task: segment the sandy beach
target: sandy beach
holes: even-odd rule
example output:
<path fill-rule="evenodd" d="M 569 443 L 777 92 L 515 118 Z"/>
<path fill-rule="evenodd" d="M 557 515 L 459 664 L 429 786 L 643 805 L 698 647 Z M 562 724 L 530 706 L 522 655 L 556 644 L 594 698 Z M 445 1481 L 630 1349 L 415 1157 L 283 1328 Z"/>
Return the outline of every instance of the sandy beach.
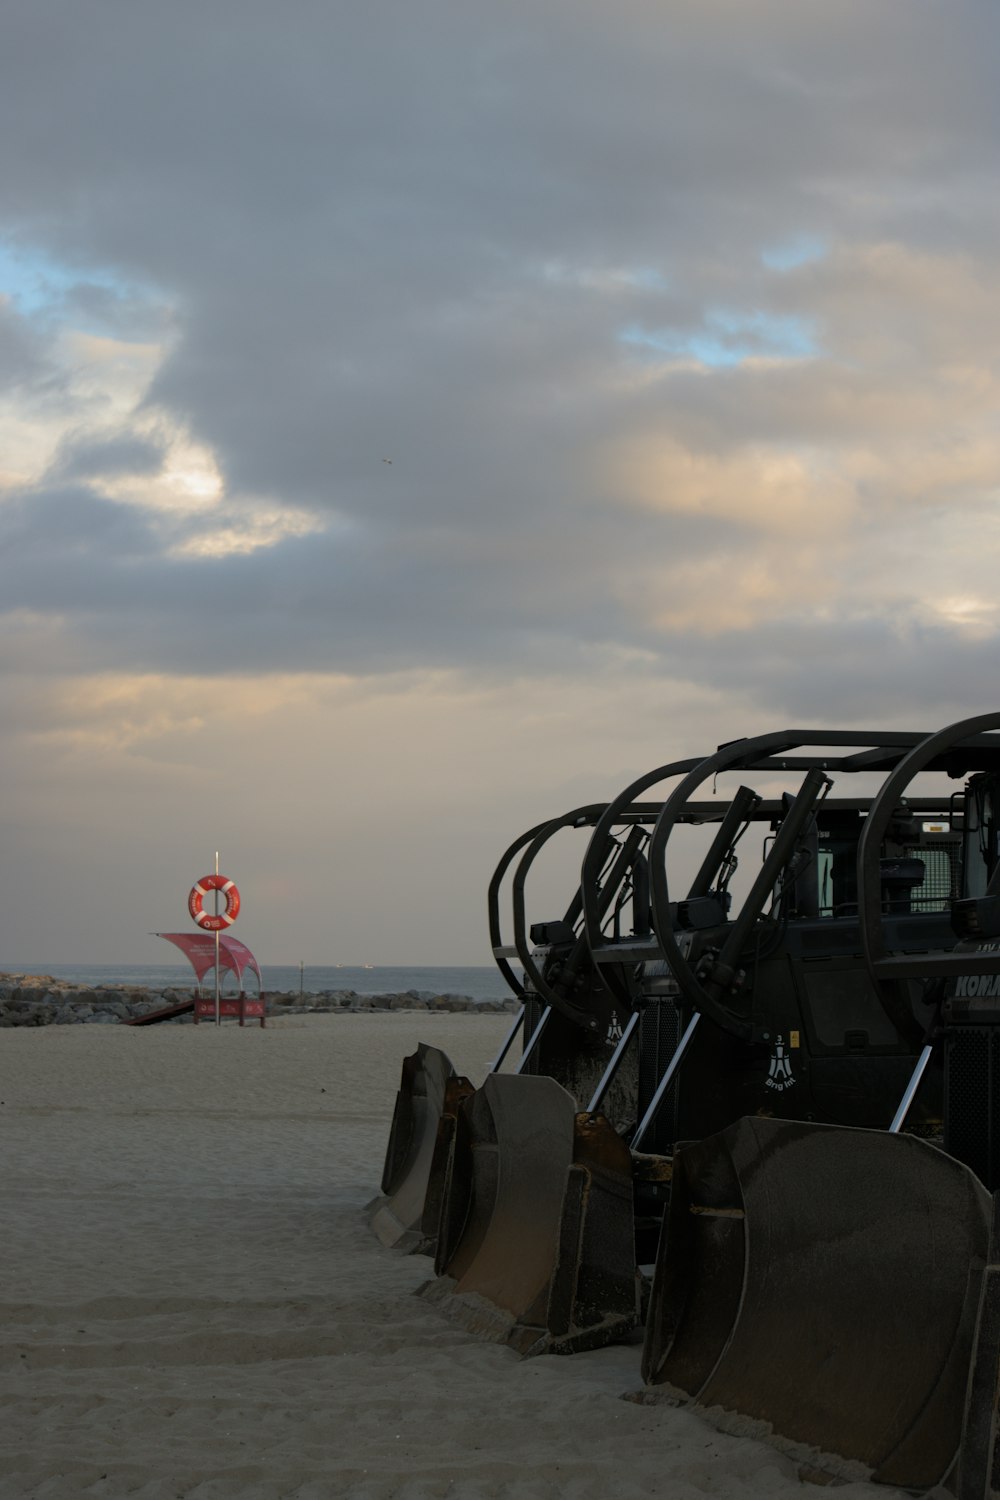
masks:
<path fill-rule="evenodd" d="M 479 1082 L 509 1022 L 507 1017 L 402 1013 L 287 1018 L 267 1027 L 48 1027 L 4 1031 L 0 1045 L 4 1246 L 0 1495 L 195 1500 L 355 1497 L 359 1500 L 569 1500 L 810 1495 L 795 1461 L 758 1442 L 720 1434 L 691 1412 L 619 1400 L 640 1385 L 637 1343 L 576 1356 L 522 1361 L 506 1349 L 478 1342 L 411 1294 L 431 1270 L 427 1258 L 386 1251 L 372 1237 L 362 1209 L 377 1190 L 401 1060 L 419 1039 L 433 1042 Z M 845 1499 L 886 1500 L 897 1493 L 866 1483 L 842 1487 Z"/>

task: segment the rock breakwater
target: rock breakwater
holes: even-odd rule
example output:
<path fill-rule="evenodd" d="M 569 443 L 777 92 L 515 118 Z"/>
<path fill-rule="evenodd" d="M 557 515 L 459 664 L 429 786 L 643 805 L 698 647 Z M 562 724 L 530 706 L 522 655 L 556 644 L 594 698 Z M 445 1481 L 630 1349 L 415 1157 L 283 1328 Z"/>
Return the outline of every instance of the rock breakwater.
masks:
<path fill-rule="evenodd" d="M 192 989 L 153 990 L 129 986 L 86 987 L 44 975 L 0 973 L 0 1028 L 57 1024 L 122 1024 L 192 999 Z M 352 990 L 329 990 L 301 993 L 297 991 L 265 993 L 268 1015 L 277 1016 L 322 1013 L 345 1013 L 399 1010 L 490 1013 L 513 1011 L 516 1007 L 515 998 L 478 1000 L 471 996 L 412 990 L 396 993 L 361 995 Z M 162 1024 L 192 1024 L 193 1018 L 189 1012 Z"/>

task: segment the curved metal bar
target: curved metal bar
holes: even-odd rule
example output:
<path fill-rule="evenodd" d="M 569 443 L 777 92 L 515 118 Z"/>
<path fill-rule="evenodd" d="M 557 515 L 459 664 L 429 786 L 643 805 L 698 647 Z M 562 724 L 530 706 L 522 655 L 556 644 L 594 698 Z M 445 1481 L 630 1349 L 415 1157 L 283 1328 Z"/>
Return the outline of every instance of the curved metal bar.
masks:
<path fill-rule="evenodd" d="M 499 908 L 499 892 L 502 881 L 515 856 L 543 829 L 548 826 L 547 821 L 534 826 L 518 837 L 503 854 L 491 878 L 488 889 L 488 921 L 491 946 L 496 963 L 502 975 L 514 993 L 520 997 L 524 991 L 507 960 L 507 956 L 501 928 Z"/>
<path fill-rule="evenodd" d="M 548 982 L 534 961 L 529 941 L 523 896 L 524 879 L 534 855 L 532 846 L 523 857 L 514 879 L 514 905 L 515 943 L 520 958 L 539 995 L 568 1018 L 589 1029 L 597 1029 L 598 1023 L 587 1007 L 578 1005 L 571 999 L 565 988 L 557 988 Z M 614 893 L 641 856 L 646 837 L 638 826 L 634 825 L 620 848 L 603 895 L 604 906 L 609 905 Z M 585 961 L 592 962 L 585 936 L 581 932 L 563 963 L 562 976 L 570 983 Z M 618 997 L 627 1010 L 631 1008 L 631 999 L 626 986 L 615 984 L 608 973 L 603 973 L 601 982 Z M 578 917 L 582 901 L 579 888 L 565 919 L 568 925 Z"/>
<path fill-rule="evenodd" d="M 785 730 L 725 744 L 688 773 L 667 799 L 653 832 L 648 852 L 651 872 L 653 924 L 665 959 L 684 997 L 695 1009 L 702 1010 L 727 1030 L 747 1040 L 753 1027 L 705 991 L 679 947 L 673 928 L 665 856 L 667 841 L 701 785 L 723 772 L 741 769 L 806 769 L 807 775 L 796 804 L 803 815 L 795 814 L 795 822 L 802 826 L 821 788 L 806 784 L 814 771 L 824 778 L 826 769 L 871 770 L 870 756 L 799 757 L 788 752 L 810 746 L 825 747 L 876 746 L 879 759 L 893 754 L 897 745 L 907 749 L 920 739 L 912 733 L 886 734 L 813 730 Z M 759 875 L 752 894 L 762 902 L 767 897 Z M 770 870 L 778 867 L 774 857 L 780 834 L 765 863 Z M 750 926 L 759 913 L 754 912 L 749 919 Z M 731 953 L 736 944 L 726 943 Z M 750 898 L 742 910 L 747 913 Z"/>
<path fill-rule="evenodd" d="M 922 954 L 916 969 L 911 961 L 896 962 L 889 952 L 884 931 L 879 859 L 885 835 L 906 788 L 921 771 L 941 768 L 941 762 L 947 760 L 953 775 L 958 758 L 954 753 L 968 740 L 976 741 L 968 747 L 974 760 L 976 752 L 991 748 L 1000 766 L 1000 742 L 977 738 L 1000 727 L 1000 713 L 996 712 L 965 719 L 925 738 L 901 758 L 874 799 L 863 827 L 858 848 L 859 913 L 862 945 L 868 970 L 890 1018 L 904 1036 L 916 1036 L 915 1022 L 908 1006 L 902 1003 L 894 982 L 915 975 L 944 977 L 973 971 L 985 961 L 966 954 L 934 954 L 932 963 Z M 995 971 L 997 955 L 991 955 Z"/>
<path fill-rule="evenodd" d="M 581 805 L 558 818 L 535 825 L 512 842 L 498 862 L 488 887 L 488 923 L 494 959 L 509 986 L 520 999 L 525 991 L 508 961 L 512 947 L 524 969 L 525 977 L 539 998 L 581 1025 L 591 1025 L 593 1019 L 550 986 L 532 956 L 525 905 L 525 887 L 528 874 L 538 855 L 552 837 L 563 828 L 584 826 L 595 823 L 604 814 L 606 803 Z M 513 944 L 505 943 L 500 914 L 500 891 L 503 880 L 519 855 L 512 886 L 513 924 Z M 658 804 L 629 808 L 623 821 L 652 824 L 658 811 Z M 579 890 L 567 910 L 566 921 L 573 921 L 580 908 L 582 896 Z M 578 944 L 579 952 L 570 955 L 570 966 L 575 968 L 588 948 L 582 936 Z M 631 862 L 626 856 L 619 875 L 619 885 Z M 617 993 L 618 988 L 608 974 L 608 987 Z M 614 892 L 609 891 L 606 898 L 609 902 Z"/>
<path fill-rule="evenodd" d="M 557 832 L 566 827 L 579 827 L 595 821 L 604 809 L 605 803 L 587 805 L 576 809 L 539 827 L 522 855 L 513 878 L 512 889 L 514 944 L 521 962 L 534 990 L 549 1005 L 561 1011 L 566 1009 L 561 999 L 547 983 L 533 958 L 529 941 L 524 892 L 527 876 L 531 867 L 541 850 Z M 573 912 L 579 904 L 579 893 L 570 904 L 569 913 Z M 573 1014 L 572 1019 L 581 1021 L 581 1015 Z"/>
<path fill-rule="evenodd" d="M 523 995 L 523 988 L 506 959 L 511 956 L 503 937 L 499 906 L 499 895 L 502 882 L 515 857 L 530 844 L 534 850 L 531 859 L 559 827 L 569 824 L 592 821 L 604 807 L 603 803 L 583 805 L 568 813 L 561 819 L 546 820 L 530 828 L 513 841 L 501 857 L 490 880 L 487 897 L 489 934 L 494 958 L 508 985 L 520 999 Z M 523 955 L 518 951 L 518 957 L 524 962 Z M 515 928 L 518 923 L 515 911 Z"/>
<path fill-rule="evenodd" d="M 602 906 L 601 874 L 610 852 L 612 828 L 625 817 L 627 809 L 634 806 L 637 810 L 644 806 L 637 801 L 644 792 L 659 782 L 690 771 L 702 763 L 697 757 L 664 764 L 633 782 L 608 804 L 596 825 L 583 860 L 581 873 L 584 931 L 592 953 L 604 945 L 600 926 L 607 908 Z M 656 816 L 660 808 L 654 807 L 649 809 Z"/>

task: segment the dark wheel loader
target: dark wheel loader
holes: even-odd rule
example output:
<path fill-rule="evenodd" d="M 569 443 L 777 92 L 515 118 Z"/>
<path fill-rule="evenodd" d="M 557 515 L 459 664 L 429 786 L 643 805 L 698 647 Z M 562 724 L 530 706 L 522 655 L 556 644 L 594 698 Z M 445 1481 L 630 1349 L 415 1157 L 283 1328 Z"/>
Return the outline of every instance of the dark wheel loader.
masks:
<path fill-rule="evenodd" d="M 876 1480 L 920 1490 L 944 1483 L 964 1500 L 996 1494 L 997 1377 L 1000 1360 L 1000 1248 L 996 1205 L 1000 1179 L 1000 1016 L 993 993 L 1000 990 L 1000 736 L 1000 713 L 968 720 L 919 742 L 891 768 L 863 824 L 855 863 L 843 870 L 860 954 L 887 1023 L 909 1043 L 915 1058 L 890 1120 L 880 1130 L 832 1128 L 807 1106 L 830 1079 L 803 1077 L 806 1108 L 742 1112 L 742 1119 L 676 1147 L 669 1209 L 658 1251 L 642 1361 L 646 1382 L 713 1411 L 721 1423 L 751 1418 L 778 1443 L 812 1451 L 833 1470 L 844 1457 Z M 699 956 L 680 942 L 662 878 L 653 902 L 680 991 L 703 1018 L 754 1046 L 757 1020 L 723 941 Z M 947 881 L 943 861 L 912 839 L 902 819 L 914 778 L 930 771 L 960 780 L 940 821 L 958 842 L 957 866 Z M 934 947 L 914 940 L 929 915 L 944 919 L 947 929 Z M 940 868 L 936 915 L 922 910 L 936 861 Z M 670 836 L 669 806 L 658 829 L 661 842 Z M 940 1133 L 926 1130 L 940 1109 Z"/>
<path fill-rule="evenodd" d="M 567 1091 L 581 1111 L 599 1099 L 619 1134 L 630 1129 L 639 1096 L 638 1051 L 618 1044 L 637 1007 L 636 962 L 627 952 L 621 966 L 607 960 L 600 970 L 594 965 L 583 925 L 583 890 L 578 888 L 561 918 L 533 923 L 528 915 L 528 878 L 557 836 L 605 828 L 603 866 L 597 871 L 600 888 L 591 903 L 602 931 L 620 936 L 625 921 L 631 921 L 630 932 L 649 929 L 649 886 L 644 851 L 662 803 L 618 801 L 610 814 L 606 804 L 590 804 L 528 829 L 501 856 L 489 886 L 489 931 L 496 963 L 519 1001 L 519 1012 L 489 1074 L 497 1074 L 518 1032 L 523 1030 L 523 1047 L 516 1073 L 556 1080 L 562 1091 L 532 1085 L 530 1121 L 537 1124 L 546 1097 L 555 1116 L 565 1116 Z M 451 1192 L 460 1108 L 473 1089 L 442 1052 L 422 1045 L 403 1064 L 379 1197 L 368 1205 L 374 1230 L 384 1244 L 435 1255 L 438 1271 L 453 1274 L 451 1246 L 462 1236 L 466 1216 L 453 1205 L 446 1216 L 441 1209 Z M 459 1150 L 460 1176 L 470 1194 L 469 1173 L 485 1157 L 463 1138 Z M 700 762 L 686 760 L 661 768 L 660 779 L 684 774 Z M 526 1114 L 521 1109 L 506 1114 L 508 1132 Z M 497 1082 L 490 1086 L 493 1095 L 524 1087 Z M 517 1159 L 520 1146 L 508 1139 L 502 1155 Z M 501 916 L 502 893 L 510 897 L 510 916 Z M 581 1140 L 594 1146 L 593 1126 Z M 522 965 L 523 979 L 510 964 L 515 958 Z M 718 807 L 707 807 L 704 816 L 717 816 Z M 474 1273 L 461 1280 L 478 1284 Z"/>
<path fill-rule="evenodd" d="M 431 1295 L 466 1326 L 506 1339 L 521 1351 L 576 1349 L 624 1335 L 637 1319 L 635 1266 L 652 1260 L 670 1179 L 672 1144 L 711 1133 L 750 1111 L 798 1115 L 835 1124 L 887 1125 L 915 1062 L 915 1046 L 888 1023 L 861 956 L 854 888 L 843 884 L 844 854 L 852 867 L 869 797 L 830 797 L 833 783 L 882 773 L 923 737 L 789 732 L 727 746 L 703 761 L 664 766 L 630 786 L 598 815 L 583 864 L 575 924 L 537 923 L 530 934 L 540 946 L 526 952 L 524 922 L 516 920 L 517 950 L 533 983 L 527 1006 L 541 1009 L 542 1046 L 534 1045 L 517 1079 L 494 1079 L 460 1113 L 454 1138 L 447 1208 L 441 1219 Z M 756 1037 L 741 1023 L 722 1025 L 686 997 L 665 954 L 661 931 L 680 926 L 689 967 L 750 948 L 742 971 L 743 1003 L 761 1019 Z M 899 859 L 909 858 L 910 885 L 925 875 L 914 851 L 923 848 L 951 882 L 960 841 L 942 825 L 951 804 L 949 791 L 908 804 L 886 837 L 883 876 L 895 891 Z M 684 898 L 657 911 L 668 832 L 682 826 L 703 836 Z M 926 949 L 948 939 L 942 896 L 925 894 L 906 902 L 907 943 Z M 763 859 L 738 910 L 732 910 L 736 849 L 753 828 L 764 838 Z M 764 796 L 741 784 L 713 799 L 698 796 L 706 784 L 751 771 L 764 775 L 769 793 L 791 780 L 795 791 Z M 813 1013 L 845 994 L 836 1035 L 820 1033 Z M 664 803 L 639 800 L 667 779 L 679 783 Z M 543 1155 L 550 1184 L 542 1213 L 536 1193 Z M 556 1169 L 552 1140 L 567 1137 Z M 556 1015 L 555 1044 L 543 1045 Z"/>
<path fill-rule="evenodd" d="M 582 895 L 577 891 L 560 920 L 532 924 L 527 913 L 527 876 L 558 835 L 587 833 L 607 812 L 604 804 L 583 806 L 529 829 L 505 850 L 490 881 L 488 896 L 489 928 L 494 959 L 518 1002 L 518 1012 L 489 1072 L 496 1075 L 522 1032 L 522 1052 L 515 1071 L 555 1078 L 583 1108 L 608 1064 L 631 1009 L 631 978 L 610 965 L 600 972 L 593 966 L 581 927 Z M 372 1226 L 384 1245 L 435 1254 L 445 1199 L 450 1189 L 458 1111 L 474 1088 L 441 1050 L 423 1044 L 404 1061 L 378 1198 L 369 1205 Z M 611 868 L 599 910 L 616 903 L 613 920 L 620 924 L 622 903 L 631 886 L 634 866 L 661 807 L 657 804 L 625 810 L 613 820 Z M 634 1080 L 621 1079 L 626 1092 L 619 1108 L 626 1123 L 634 1109 Z M 505 922 L 501 911 L 502 894 L 508 894 L 511 909 Z M 521 965 L 522 977 L 511 966 L 515 958 Z"/>
<path fill-rule="evenodd" d="M 448 1189 L 440 1201 L 436 1298 L 470 1325 L 526 1351 L 574 1349 L 621 1335 L 635 1319 L 635 1267 L 667 1202 L 653 1276 L 643 1367 L 651 1388 L 748 1416 L 807 1449 L 843 1455 L 876 1477 L 919 1487 L 942 1480 L 962 1448 L 965 1495 L 992 1461 L 991 1396 L 964 1403 L 964 1380 L 992 1393 L 996 1350 L 986 1304 L 1000 1300 L 991 1269 L 989 1190 L 1000 1130 L 986 1123 L 1000 1076 L 1000 1000 L 1000 916 L 995 915 L 1000 751 L 996 715 L 936 735 L 787 732 L 722 747 L 706 760 L 657 769 L 593 815 L 579 892 L 562 923 L 515 924 L 530 1042 L 519 1077 L 493 1077 L 456 1110 Z M 911 1312 L 882 1342 L 877 1376 L 850 1378 L 877 1313 L 892 1306 Z M 701 827 L 709 840 L 675 900 L 671 890 L 678 832 Z M 755 830 L 765 835 L 761 859 L 737 900 L 736 849 L 751 847 Z M 679 783 L 660 804 L 640 800 L 670 774 Z M 909 785 L 919 772 L 933 782 L 914 797 Z M 541 828 L 516 845 L 524 860 Z M 845 780 L 865 790 L 840 797 Z"/>

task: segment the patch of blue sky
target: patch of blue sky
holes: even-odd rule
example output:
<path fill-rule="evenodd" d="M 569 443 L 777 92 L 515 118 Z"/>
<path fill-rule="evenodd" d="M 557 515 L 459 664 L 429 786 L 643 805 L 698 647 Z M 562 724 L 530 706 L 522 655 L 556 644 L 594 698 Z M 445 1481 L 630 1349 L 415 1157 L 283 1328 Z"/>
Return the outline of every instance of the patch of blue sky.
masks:
<path fill-rule="evenodd" d="M 768 313 L 763 311 L 737 312 L 727 309 L 715 309 L 707 312 L 701 328 L 687 329 L 670 328 L 652 329 L 635 324 L 628 325 L 620 334 L 622 342 L 673 358 L 691 357 L 708 366 L 716 368 L 734 367 L 754 358 L 800 359 L 813 357 L 819 352 L 814 329 L 809 320 L 796 316 Z"/>
<path fill-rule="evenodd" d="M 76 292 L 87 291 L 103 294 L 106 301 L 121 303 L 134 300 L 145 300 L 155 296 L 152 288 L 142 286 L 108 268 L 70 265 L 35 247 L 29 247 L 0 239 L 0 293 L 9 297 L 22 315 L 34 317 L 57 313 Z M 102 320 L 95 315 L 95 323 Z"/>
<path fill-rule="evenodd" d="M 769 269 L 782 272 L 793 270 L 800 266 L 823 259 L 829 252 L 828 242 L 821 236 L 803 233 L 764 249 L 760 257 L 763 264 Z"/>
<path fill-rule="evenodd" d="M 56 260 L 44 252 L 25 248 L 0 241 L 0 291 L 11 297 L 22 312 L 32 314 L 51 306 L 81 281 L 96 282 L 107 285 L 108 278 L 90 273 L 84 274 Z"/>

